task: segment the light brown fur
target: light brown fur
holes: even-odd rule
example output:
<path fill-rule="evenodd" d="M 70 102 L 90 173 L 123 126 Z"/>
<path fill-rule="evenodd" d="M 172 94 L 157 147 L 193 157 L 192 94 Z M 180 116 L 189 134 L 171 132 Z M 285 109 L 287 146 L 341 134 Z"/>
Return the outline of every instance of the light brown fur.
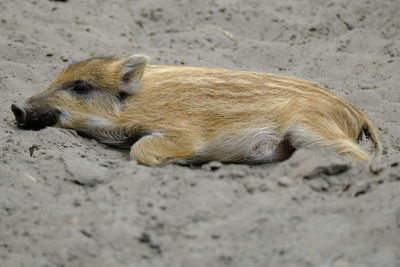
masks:
<path fill-rule="evenodd" d="M 251 163 L 281 160 L 290 156 L 294 148 L 316 144 L 322 147 L 330 148 L 349 158 L 354 162 L 369 159 L 369 155 L 355 143 L 363 130 L 374 143 L 375 155 L 379 157 L 382 148 L 375 128 L 363 112 L 318 84 L 293 78 L 261 73 L 222 69 L 179 66 L 158 66 L 146 64 L 145 56 L 136 55 L 123 59 L 95 59 L 78 63 L 61 72 L 47 90 L 47 96 L 41 100 L 69 113 L 56 126 L 70 128 L 86 132 L 100 139 L 118 137 L 122 139 L 137 135 L 137 142 L 132 145 L 130 156 L 145 165 L 158 165 L 169 162 L 203 162 L 212 160 Z M 61 85 L 73 80 L 86 80 L 93 84 L 98 92 L 93 94 L 91 98 L 76 98 L 65 92 L 60 92 Z M 114 95 L 122 91 L 130 93 L 123 103 L 115 102 Z M 126 63 L 133 60 L 135 66 L 131 68 Z"/>

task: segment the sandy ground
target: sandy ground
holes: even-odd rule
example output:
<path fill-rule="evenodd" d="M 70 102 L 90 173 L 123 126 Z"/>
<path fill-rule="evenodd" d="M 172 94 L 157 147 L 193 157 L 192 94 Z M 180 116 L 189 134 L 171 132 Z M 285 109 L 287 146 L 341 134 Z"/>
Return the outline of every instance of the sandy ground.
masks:
<path fill-rule="evenodd" d="M 303 1 L 293 0 L 216 0 L 166 1 L 156 0 L 121 1 L 91 0 L 85 1 L 1 0 L 0 8 L 0 266 L 164 266 L 198 267 L 237 266 L 395 267 L 400 266 L 400 71 L 400 1 L 358 0 Z M 365 111 L 377 125 L 385 147 L 382 167 L 372 174 L 367 164 L 350 165 L 336 154 L 318 149 L 299 150 L 287 161 L 277 164 L 265 164 L 256 166 L 210 163 L 194 169 L 171 165 L 159 168 L 144 167 L 128 161 L 126 153 L 102 146 L 69 130 L 50 128 L 37 132 L 20 130 L 15 126 L 10 106 L 43 89 L 58 71 L 72 62 L 95 55 L 126 56 L 135 53 L 143 53 L 152 57 L 153 64 L 181 64 L 251 70 L 294 76 L 319 82 Z M 37 146 L 31 158 L 29 150 L 32 146 Z"/>

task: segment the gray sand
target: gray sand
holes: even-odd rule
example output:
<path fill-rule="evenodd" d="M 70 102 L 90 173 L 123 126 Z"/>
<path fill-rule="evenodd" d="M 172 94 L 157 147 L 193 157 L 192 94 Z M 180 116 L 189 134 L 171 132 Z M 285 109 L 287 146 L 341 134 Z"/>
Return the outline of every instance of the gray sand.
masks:
<path fill-rule="evenodd" d="M 117 1 L 45 1 L 1 0 L 0 5 L 0 196 L 0 266 L 163 266 L 199 267 L 235 266 L 395 267 L 400 266 L 400 46 L 400 1 L 358 0 L 317 1 L 279 0 L 163 1 L 159 0 Z M 385 149 L 381 166 L 372 173 L 367 163 L 351 166 L 335 153 L 315 148 L 298 150 L 290 159 L 282 163 L 253 166 L 213 163 L 194 168 L 171 165 L 158 168 L 149 168 L 127 160 L 127 153 L 106 147 L 68 130 L 50 128 L 37 132 L 17 129 L 9 105 L 21 101 L 44 88 L 57 72 L 72 62 L 95 55 L 126 56 L 134 53 L 151 55 L 153 64 L 179 64 L 228 68 L 267 72 L 298 77 L 319 82 L 365 111 L 379 128 Z M 31 158 L 28 149 L 34 145 L 38 146 Z M 369 145 L 366 141 L 362 146 L 368 150 Z"/>

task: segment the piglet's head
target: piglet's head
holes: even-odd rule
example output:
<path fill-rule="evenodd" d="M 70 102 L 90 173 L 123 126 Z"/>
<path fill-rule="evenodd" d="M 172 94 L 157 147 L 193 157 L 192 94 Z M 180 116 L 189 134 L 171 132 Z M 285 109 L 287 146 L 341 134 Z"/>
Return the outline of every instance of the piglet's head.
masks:
<path fill-rule="evenodd" d="M 26 129 L 38 130 L 50 126 L 54 126 L 75 129 L 84 129 L 90 127 L 95 120 L 96 126 L 118 115 L 123 104 L 123 100 L 128 96 L 138 90 L 141 78 L 149 58 L 143 55 L 133 55 L 126 58 L 119 59 L 109 58 L 94 58 L 75 63 L 63 70 L 51 83 L 47 89 L 31 97 L 24 104 L 12 104 L 11 109 L 19 126 Z"/>

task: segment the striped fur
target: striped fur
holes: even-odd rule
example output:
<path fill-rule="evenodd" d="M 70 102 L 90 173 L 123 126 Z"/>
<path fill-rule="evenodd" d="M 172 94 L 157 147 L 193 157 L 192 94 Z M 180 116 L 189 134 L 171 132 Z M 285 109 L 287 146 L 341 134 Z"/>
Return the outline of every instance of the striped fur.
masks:
<path fill-rule="evenodd" d="M 225 162 L 243 162 L 254 163 L 275 161 L 285 159 L 297 148 L 315 144 L 335 150 L 353 161 L 368 160 L 370 156 L 356 144 L 361 132 L 365 132 L 374 145 L 375 156 L 379 157 L 382 149 L 376 129 L 366 115 L 360 110 L 316 83 L 293 78 L 261 73 L 222 69 L 179 66 L 157 66 L 147 64 L 147 57 L 143 64 L 133 64 L 131 68 L 124 63 L 130 60 L 126 59 L 95 59 L 76 64 L 65 70 L 57 77 L 48 90 L 58 97 L 47 97 L 47 103 L 52 104 L 70 116 L 68 120 L 64 118 L 57 126 L 92 132 L 112 132 L 115 136 L 133 140 L 130 156 L 145 165 L 159 165 L 167 162 L 194 163 L 215 160 Z M 60 85 L 70 81 L 81 79 L 87 80 L 96 86 L 96 91 L 90 99 L 83 101 L 58 92 Z M 118 93 L 127 91 L 131 94 L 121 104 L 109 99 Z M 126 71 L 140 71 L 132 74 L 133 79 L 126 79 Z M 134 84 L 131 91 L 125 89 L 128 84 Z"/>

